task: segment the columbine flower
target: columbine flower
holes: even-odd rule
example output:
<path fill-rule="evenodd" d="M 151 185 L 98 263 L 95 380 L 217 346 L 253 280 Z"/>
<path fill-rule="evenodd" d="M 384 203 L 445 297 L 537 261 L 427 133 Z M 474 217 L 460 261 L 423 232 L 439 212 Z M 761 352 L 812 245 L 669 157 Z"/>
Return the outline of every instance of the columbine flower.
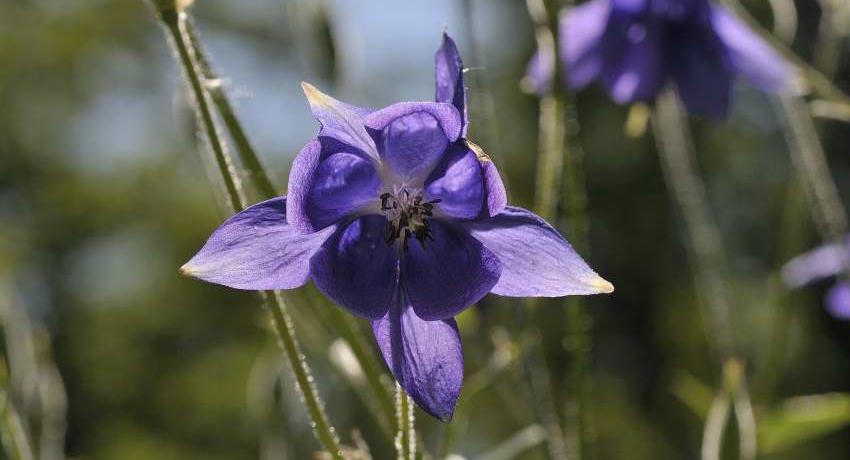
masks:
<path fill-rule="evenodd" d="M 825 300 L 828 312 L 839 319 L 850 320 L 850 284 L 847 277 L 850 266 L 850 234 L 841 242 L 826 244 L 794 258 L 783 267 L 782 273 L 785 283 L 791 287 L 800 287 L 818 280 L 835 277 L 839 279 L 827 292 Z"/>
<path fill-rule="evenodd" d="M 377 111 L 355 107 L 336 100 L 305 83 L 303 87 L 321 131 L 297 156 L 291 170 L 288 195 L 259 203 L 231 217 L 215 231 L 201 251 L 184 266 L 183 271 L 201 279 L 239 289 L 265 290 L 297 288 L 311 279 L 324 294 L 351 313 L 369 319 L 383 357 L 395 378 L 423 409 L 444 421 L 452 417 L 463 379 L 463 359 L 460 338 L 454 316 L 490 292 L 507 296 L 562 296 L 612 292 L 613 286 L 593 272 L 560 234 L 541 218 L 524 209 L 507 206 L 506 192 L 495 166 L 479 148 L 464 138 L 467 123 L 461 61 L 453 41 L 446 35 L 436 57 L 436 102 L 404 102 Z"/>
<path fill-rule="evenodd" d="M 791 86 L 793 73 L 782 57 L 728 9 L 705 0 L 592 0 L 579 6 L 565 9 L 560 18 L 560 58 L 564 65 L 569 87 L 579 90 L 597 79 L 617 103 L 624 104 L 639 102 L 652 103 L 669 81 L 673 82 L 689 112 L 721 117 L 728 113 L 734 81 L 739 75 L 761 90 L 775 92 Z M 531 92 L 544 93 L 551 89 L 554 53 L 538 52 L 530 62 L 524 83 Z"/>

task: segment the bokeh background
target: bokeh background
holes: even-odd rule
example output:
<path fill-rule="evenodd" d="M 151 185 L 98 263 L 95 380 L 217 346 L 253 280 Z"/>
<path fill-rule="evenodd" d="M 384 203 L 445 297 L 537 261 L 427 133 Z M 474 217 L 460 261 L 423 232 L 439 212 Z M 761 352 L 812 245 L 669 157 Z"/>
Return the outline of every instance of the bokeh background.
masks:
<path fill-rule="evenodd" d="M 32 321 L 42 355 L 53 357 L 67 392 L 67 454 L 77 459 L 307 459 L 318 449 L 287 371 L 277 380 L 282 364 L 257 297 L 181 277 L 177 271 L 225 216 L 221 195 L 208 179 L 216 174 L 204 163 L 178 68 L 155 18 L 141 1 L 77 0 L 0 0 L 0 291 L 2 304 L 24 311 Z M 377 108 L 399 100 L 430 100 L 433 95 L 433 55 L 446 28 L 456 39 L 469 69 L 471 137 L 492 155 L 506 178 L 512 203 L 531 207 L 537 151 L 538 100 L 519 91 L 519 82 L 534 47 L 534 32 L 523 1 L 509 0 L 354 1 L 258 0 L 247 2 L 199 0 L 192 10 L 198 29 L 259 153 L 283 192 L 292 158 L 317 131 L 298 83 L 305 80 L 345 101 Z M 615 106 L 596 88 L 579 94 L 577 107 L 588 192 L 590 247 L 582 253 L 618 290 L 586 301 L 592 320 L 591 379 L 587 410 L 592 459 L 698 459 L 705 410 L 720 382 L 717 362 L 709 351 L 687 263 L 682 220 L 666 191 L 651 133 L 635 139 L 623 134 L 628 108 Z M 772 99 L 745 86 L 738 86 L 732 115 L 725 122 L 693 121 L 699 164 L 724 238 L 735 324 L 759 421 L 768 418 L 788 397 L 850 391 L 850 326 L 829 316 L 821 306 L 822 286 L 791 294 L 778 282 L 780 264 L 818 242 L 791 163 Z M 530 399 L 523 349 L 535 330 L 514 303 L 489 297 L 460 317 L 469 378 L 486 383 L 454 421 L 455 454 L 477 459 L 526 427 L 527 450 L 505 458 L 548 459 L 539 431 L 540 411 Z M 324 312 L 331 307 L 310 287 L 297 292 L 291 305 L 299 335 L 331 417 L 346 444 L 355 444 L 357 429 L 376 459 L 393 458 L 393 450 L 359 393 L 357 377 L 340 371 L 347 361 Z M 566 315 L 562 303 L 533 305 L 544 319 L 542 347 L 556 414 L 563 411 L 570 359 L 564 345 Z M 850 458 L 850 432 L 840 414 L 828 434 L 762 454 L 771 459 Z M 850 127 L 827 121 L 818 123 L 832 170 L 844 199 L 850 199 Z M 793 48 L 810 60 L 820 20 L 819 2 L 799 0 L 799 32 Z M 447 427 L 418 412 L 418 426 L 434 451 Z M 838 36 L 837 85 L 849 91 L 847 37 Z M 772 21 L 767 1 L 751 0 L 745 4 L 767 26 Z M 18 340 L 7 317 L 3 334 L 8 342 Z M 734 426 L 727 451 L 734 459 Z"/>

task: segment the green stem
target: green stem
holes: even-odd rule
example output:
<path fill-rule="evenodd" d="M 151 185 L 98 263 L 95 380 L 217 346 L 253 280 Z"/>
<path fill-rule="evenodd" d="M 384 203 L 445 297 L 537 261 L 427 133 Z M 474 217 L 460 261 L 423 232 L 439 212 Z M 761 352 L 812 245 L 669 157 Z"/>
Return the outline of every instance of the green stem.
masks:
<path fill-rule="evenodd" d="M 348 344 L 359 363 L 365 375 L 367 383 L 373 392 L 383 417 L 380 419 L 386 422 L 388 427 L 392 426 L 396 416 L 396 411 L 391 390 L 382 380 L 383 371 L 380 364 L 371 350 L 364 335 L 352 318 L 335 306 L 326 309 L 329 317 L 336 330 Z"/>
<path fill-rule="evenodd" d="M 572 143 L 568 133 L 577 132 L 577 120 L 573 111 L 573 102 L 561 87 L 563 67 L 556 57 L 560 55 L 557 36 L 559 9 L 556 1 L 548 7 L 542 0 L 529 0 L 528 5 L 529 13 L 535 22 L 538 52 L 547 53 L 554 64 L 552 79 L 552 92 L 543 96 L 540 101 L 539 138 L 539 148 L 535 197 L 535 210 L 545 219 L 554 222 L 561 208 L 567 234 L 578 250 L 586 253 L 589 247 L 587 238 L 586 196 L 580 148 Z M 564 433 L 567 457 L 579 460 L 588 456 L 588 443 L 586 417 L 587 388 L 589 384 L 588 369 L 590 361 L 590 338 L 591 320 L 581 299 L 575 298 L 565 300 L 567 335 L 564 342 L 571 359 L 566 378 L 567 388 L 564 410 Z"/>
<path fill-rule="evenodd" d="M 396 403 L 398 432 L 395 440 L 395 444 L 398 455 L 398 460 L 414 460 L 416 453 L 415 420 L 412 402 L 410 398 L 398 383 L 396 385 Z"/>
<path fill-rule="evenodd" d="M 829 170 L 828 164 L 807 104 L 802 98 L 788 94 L 782 94 L 779 99 L 779 109 L 784 119 L 786 136 L 793 163 L 800 176 L 800 180 L 804 187 L 818 231 L 824 241 L 835 241 L 841 239 L 848 229 L 848 217 L 840 199 L 838 190 Z"/>
<path fill-rule="evenodd" d="M 673 92 L 669 91 L 658 97 L 652 122 L 665 180 L 671 197 L 676 201 L 681 212 L 689 239 L 687 247 L 697 292 L 704 310 L 702 316 L 707 325 L 707 337 L 721 363 L 730 357 L 734 349 L 733 332 L 731 326 L 729 297 L 721 275 L 721 268 L 725 263 L 721 245 L 721 238 L 707 203 L 704 185 L 697 171 L 690 132 L 676 96 Z"/>
<path fill-rule="evenodd" d="M 183 73 L 191 89 L 194 102 L 193 106 L 195 110 L 198 120 L 213 153 L 214 159 L 221 173 L 225 186 L 228 204 L 234 211 L 243 209 L 247 205 L 241 182 L 231 156 L 221 136 L 210 107 L 209 97 L 204 87 L 200 73 L 186 28 L 186 16 L 184 12 L 173 9 L 159 10 L 159 16 L 167 31 L 178 58 L 183 67 Z"/>
<path fill-rule="evenodd" d="M 187 21 L 186 26 L 189 38 L 207 84 L 205 85 L 227 128 L 237 147 L 237 152 L 248 173 L 248 180 L 261 199 L 269 199 L 276 195 L 274 183 L 257 156 L 226 94 L 218 76 L 210 64 L 191 21 Z M 387 423 L 391 425 L 396 417 L 391 390 L 381 382 L 382 371 L 380 365 L 369 350 L 368 341 L 349 317 L 338 308 L 331 308 L 327 313 L 340 336 L 348 342 L 366 375 L 368 384 L 375 395 Z"/>
<path fill-rule="evenodd" d="M 186 14 L 173 8 L 165 8 L 153 6 L 168 33 L 194 97 L 194 108 L 208 140 L 225 183 L 229 204 L 236 210 L 244 209 L 247 205 L 240 179 L 219 132 L 210 108 L 207 91 L 202 82 L 199 68 L 190 36 L 186 28 Z M 337 436 L 324 411 L 324 406 L 313 383 L 308 364 L 300 350 L 286 305 L 279 293 L 264 292 L 263 297 L 272 317 L 272 322 L 285 356 L 296 379 L 296 385 L 302 396 L 316 436 L 319 441 L 335 460 L 345 460 Z"/>
<path fill-rule="evenodd" d="M 245 132 L 228 96 L 222 80 L 218 77 L 208 59 L 192 22 L 186 21 L 185 27 L 199 67 L 204 79 L 205 86 L 212 100 L 218 111 L 225 126 L 233 141 L 242 164 L 254 189 L 264 198 L 270 198 L 277 195 L 274 185 Z"/>
<path fill-rule="evenodd" d="M 703 449 L 703 459 L 714 459 L 718 454 L 728 416 L 730 397 L 735 397 L 734 409 L 738 422 L 747 425 L 740 427 L 739 434 L 742 458 L 750 458 L 756 447 L 756 427 L 742 362 L 735 358 L 736 349 L 730 311 L 730 298 L 724 280 L 724 261 L 720 233 L 713 219 L 705 194 L 705 187 L 697 171 L 692 138 L 676 94 L 668 90 L 658 98 L 652 124 L 668 190 L 677 203 L 684 219 L 689 239 L 688 252 L 704 321 L 708 326 L 706 332 L 711 345 L 723 366 L 723 386 L 714 404 L 706 425 Z"/>
<path fill-rule="evenodd" d="M 324 409 L 324 405 L 313 382 L 309 367 L 297 341 L 292 321 L 289 315 L 285 301 L 279 292 L 263 292 L 263 297 L 266 305 L 271 314 L 274 328 L 277 333 L 279 343 L 282 348 L 296 380 L 296 386 L 302 396 L 314 429 L 314 433 L 319 441 L 335 460 L 345 460 L 334 428 L 330 424 Z"/>

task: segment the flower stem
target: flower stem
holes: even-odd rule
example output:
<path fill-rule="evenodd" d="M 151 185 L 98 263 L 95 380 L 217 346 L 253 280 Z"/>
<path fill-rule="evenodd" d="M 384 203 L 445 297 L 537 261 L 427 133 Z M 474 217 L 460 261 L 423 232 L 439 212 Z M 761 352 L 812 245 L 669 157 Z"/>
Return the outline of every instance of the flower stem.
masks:
<path fill-rule="evenodd" d="M 824 241 L 839 241 L 847 231 L 848 217 L 839 196 L 837 187 L 830 173 L 826 158 L 807 104 L 801 97 L 789 94 L 782 94 L 779 98 L 778 107 L 783 116 L 786 136 L 793 164 L 800 176 L 799 180 L 804 187 L 813 215 L 814 220 L 821 237 Z"/>
<path fill-rule="evenodd" d="M 247 180 L 261 199 L 268 199 L 276 196 L 274 183 L 256 154 L 228 97 L 220 78 L 215 72 L 205 54 L 197 33 L 190 21 L 186 21 L 186 28 L 189 39 L 205 80 L 207 89 L 211 96 L 212 100 L 222 117 L 224 123 L 237 148 L 237 153 L 248 174 Z M 327 309 L 329 318 L 342 338 L 348 342 L 366 376 L 368 384 L 375 395 L 387 424 L 392 425 L 395 418 L 391 389 L 381 382 L 382 373 L 380 365 L 369 350 L 369 344 L 364 335 L 344 312 L 335 307 Z"/>
<path fill-rule="evenodd" d="M 190 88 L 193 98 L 193 106 L 201 128 L 209 145 L 224 182 L 229 207 L 234 211 L 243 209 L 247 204 L 241 182 L 232 158 L 220 133 L 210 106 L 208 93 L 205 89 L 200 72 L 186 28 L 187 21 L 185 12 L 174 9 L 160 9 L 158 16 L 165 27 L 177 57 L 183 68 L 183 73 Z"/>
<path fill-rule="evenodd" d="M 264 199 L 273 197 L 277 195 L 272 180 L 264 167 L 245 132 L 239 119 L 236 114 L 228 96 L 224 84 L 215 72 L 198 37 L 192 21 L 186 21 L 185 27 L 193 52 L 197 59 L 198 65 L 202 75 L 205 86 L 212 99 L 230 136 L 233 141 L 242 164 L 246 171 L 249 181 L 258 194 Z"/>
<path fill-rule="evenodd" d="M 184 74 L 192 91 L 195 110 L 210 146 L 225 183 L 229 205 L 235 210 L 245 209 L 247 203 L 239 176 L 216 124 L 209 102 L 209 96 L 205 87 L 189 33 L 186 28 L 187 21 L 185 12 L 172 8 L 162 8 L 152 4 L 167 32 L 178 59 L 183 67 Z M 296 385 L 303 398 L 315 435 L 319 441 L 335 460 L 344 460 L 337 436 L 324 411 L 323 403 L 313 383 L 308 364 L 300 350 L 295 334 L 292 322 L 286 309 L 286 305 L 279 293 L 264 292 L 263 297 L 272 317 L 274 327 L 285 356 L 296 379 Z"/>
<path fill-rule="evenodd" d="M 296 379 L 296 386 L 300 393 L 307 409 L 315 435 L 320 442 L 335 460 L 343 460 L 344 458 L 335 430 L 330 424 L 324 409 L 324 405 L 315 386 L 309 367 L 297 341 L 292 320 L 287 310 L 287 306 L 280 292 L 262 292 L 266 305 L 271 314 L 274 328 L 277 332 L 279 343 L 284 350 L 284 354 Z"/>
<path fill-rule="evenodd" d="M 704 184 L 698 174 L 691 135 L 677 97 L 671 90 L 658 97 L 652 122 L 665 180 L 670 193 L 677 202 L 683 217 L 690 242 L 687 246 L 703 319 L 708 325 L 706 331 L 709 343 L 722 364 L 723 383 L 715 403 L 718 415 L 710 416 L 706 424 L 703 451 L 703 459 L 713 459 L 722 439 L 722 433 L 728 420 L 729 397 L 733 398 L 733 406 L 739 425 L 739 438 L 741 455 L 745 460 L 753 457 L 757 445 L 756 427 L 742 362 L 735 357 L 736 351 L 730 311 L 730 299 L 723 277 L 725 261 L 723 256 L 720 233 L 714 221 L 706 199 Z"/>
<path fill-rule="evenodd" d="M 395 440 L 395 444 L 398 455 L 398 460 L 415 460 L 416 454 L 415 419 L 412 402 L 410 398 L 398 383 L 396 383 L 396 406 L 398 431 Z"/>
<path fill-rule="evenodd" d="M 721 273 L 721 268 L 725 263 L 721 245 L 721 238 L 706 201 L 704 184 L 697 172 L 690 132 L 676 96 L 673 92 L 667 91 L 658 98 L 652 122 L 657 146 L 668 191 L 679 206 L 689 238 L 688 253 L 700 302 L 707 310 L 703 312 L 703 320 L 707 322 L 709 342 L 722 363 L 733 351 L 733 338 L 730 317 L 730 302 Z"/>
<path fill-rule="evenodd" d="M 562 88 L 564 64 L 556 58 L 560 56 L 558 34 L 559 11 L 555 2 L 548 8 L 542 0 L 529 0 L 527 4 L 530 15 L 535 23 L 538 52 L 549 54 L 549 60 L 553 63 L 552 90 L 540 99 L 539 148 L 535 197 L 535 210 L 546 219 L 554 222 L 559 215 L 570 240 L 579 251 L 586 253 L 589 247 L 587 236 L 586 195 L 582 165 L 581 149 L 571 141 L 570 135 L 578 131 L 573 102 L 568 94 Z M 589 378 L 591 320 L 580 298 L 565 299 L 566 317 L 566 333 L 565 344 L 571 358 L 566 377 L 567 394 L 564 406 L 564 435 L 568 458 L 579 460 L 587 456 L 588 444 L 586 417 L 585 411 Z"/>

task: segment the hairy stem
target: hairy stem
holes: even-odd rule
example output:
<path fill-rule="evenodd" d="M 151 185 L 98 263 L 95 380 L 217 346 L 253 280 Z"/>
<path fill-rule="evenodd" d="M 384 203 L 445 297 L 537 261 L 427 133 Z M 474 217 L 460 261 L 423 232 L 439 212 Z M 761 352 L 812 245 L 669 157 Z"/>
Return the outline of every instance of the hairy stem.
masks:
<path fill-rule="evenodd" d="M 203 76 L 203 82 L 236 148 L 237 153 L 253 187 L 262 198 L 270 198 L 277 195 L 273 182 L 263 165 L 245 132 L 229 98 L 223 81 L 216 74 L 205 52 L 192 22 L 186 21 L 185 27 L 200 70 Z"/>
<path fill-rule="evenodd" d="M 190 89 L 193 99 L 193 108 L 198 119 L 199 125 L 214 157 L 215 163 L 220 171 L 225 186 L 228 205 L 233 211 L 243 209 L 246 204 L 246 200 L 240 178 L 232 158 L 223 139 L 216 123 L 211 109 L 209 96 L 206 90 L 186 26 L 187 20 L 186 13 L 175 9 L 159 10 L 159 17 L 168 33 L 177 58 L 183 69 L 183 74 Z"/>
<path fill-rule="evenodd" d="M 228 97 L 220 78 L 212 67 L 203 49 L 197 33 L 191 23 L 187 20 L 186 27 L 190 41 L 206 82 L 205 86 L 218 110 L 227 129 L 237 148 L 237 153 L 247 172 L 247 181 L 258 194 L 260 199 L 268 199 L 276 196 L 274 183 L 256 154 Z M 369 350 L 369 343 L 362 333 L 348 316 L 337 307 L 327 309 L 329 318 L 342 338 L 349 344 L 367 378 L 367 383 L 375 395 L 387 424 L 391 426 L 395 418 L 391 389 L 381 382 L 382 371 L 380 365 Z"/>
<path fill-rule="evenodd" d="M 395 440 L 395 444 L 398 456 L 398 460 L 414 460 L 416 455 L 415 419 L 412 402 L 410 398 L 398 383 L 396 385 L 396 400 L 397 422 L 398 431 Z"/>
<path fill-rule="evenodd" d="M 229 203 L 234 210 L 244 209 L 247 204 L 239 176 L 219 131 L 210 107 L 209 98 L 194 51 L 191 38 L 186 28 L 187 21 L 185 12 L 172 8 L 164 8 L 153 5 L 168 34 L 176 55 L 183 68 L 183 73 L 192 92 L 195 110 L 212 151 L 224 181 Z M 302 396 L 316 436 L 319 441 L 334 459 L 340 460 L 344 459 L 335 430 L 330 424 L 324 411 L 323 403 L 313 383 L 308 364 L 300 350 L 286 305 L 279 293 L 264 293 L 263 297 L 272 317 L 272 321 L 285 357 L 295 377 L 297 388 Z"/>

